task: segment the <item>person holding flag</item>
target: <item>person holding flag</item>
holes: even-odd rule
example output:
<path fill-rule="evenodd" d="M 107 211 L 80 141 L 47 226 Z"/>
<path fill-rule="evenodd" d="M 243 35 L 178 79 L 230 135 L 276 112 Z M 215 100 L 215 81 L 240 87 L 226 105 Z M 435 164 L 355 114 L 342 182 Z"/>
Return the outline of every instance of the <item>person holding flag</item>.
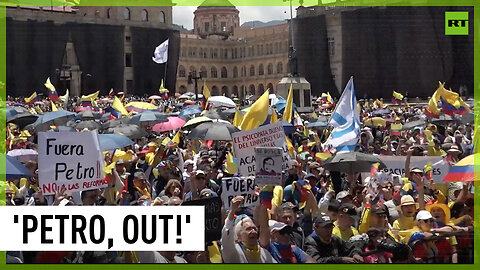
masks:
<path fill-rule="evenodd" d="M 50 100 L 55 101 L 57 101 L 59 98 L 58 94 L 54 86 L 50 81 L 50 78 L 48 77 L 44 85 L 45 85 L 46 88 L 49 89 L 49 95 Z"/>

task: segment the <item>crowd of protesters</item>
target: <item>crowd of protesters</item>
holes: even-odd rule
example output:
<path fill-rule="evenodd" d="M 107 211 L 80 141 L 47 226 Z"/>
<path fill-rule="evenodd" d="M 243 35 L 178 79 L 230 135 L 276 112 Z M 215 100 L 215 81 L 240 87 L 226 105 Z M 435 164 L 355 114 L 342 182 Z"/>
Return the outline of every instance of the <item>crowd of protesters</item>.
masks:
<path fill-rule="evenodd" d="M 360 173 L 347 173 L 328 171 L 322 166 L 324 159 L 317 153 L 325 153 L 325 143 L 329 129 L 307 128 L 307 124 L 317 120 L 313 114 L 299 114 L 303 123 L 296 123 L 297 131 L 289 136 L 293 145 L 290 168 L 283 172 L 283 185 L 273 187 L 271 203 L 261 203 L 254 207 L 243 207 L 243 196 L 233 197 L 229 211 L 223 210 L 223 226 L 221 240 L 206 243 L 204 251 L 83 252 L 60 251 L 56 252 L 7 252 L 7 263 L 460 263 L 473 263 L 473 182 L 459 182 L 437 183 L 430 179 L 424 168 L 410 167 L 411 156 L 441 156 L 452 166 L 461 159 L 473 153 L 473 126 L 456 120 L 433 123 L 392 132 L 391 124 L 405 124 L 427 119 L 422 105 L 386 106 L 374 109 L 372 100 L 360 101 L 362 121 L 371 118 L 376 109 L 389 110 L 380 117 L 386 120 L 386 124 L 363 126 L 356 151 L 377 155 L 406 156 L 405 173 L 398 179 L 381 182 L 374 194 Z M 39 188 L 37 160 L 33 159 L 23 163 L 35 176 L 7 181 L 6 186 L 6 205 L 47 205 L 58 206 L 81 205 L 102 205 L 175 206 L 187 201 L 221 196 L 222 178 L 234 176 L 234 172 L 228 171 L 226 156 L 232 152 L 232 142 L 189 140 L 182 133 L 180 142 L 164 144 L 164 138 L 173 136 L 176 132 L 151 134 L 136 140 L 134 145 L 105 153 L 107 188 L 88 190 L 73 194 L 61 188 L 54 195 L 43 195 Z M 37 149 L 35 130 L 25 132 L 13 124 L 8 124 L 8 149 Z M 175 98 L 156 102 L 161 112 L 175 114 L 182 109 Z M 48 101 L 41 105 L 25 105 L 20 98 L 10 98 L 10 104 L 18 103 L 28 109 L 50 111 Z M 72 100 L 65 109 L 73 111 L 80 106 L 80 101 Z M 304 197 L 295 195 L 298 190 L 306 191 Z M 322 114 L 331 112 L 332 108 L 316 111 Z M 100 111 L 108 105 L 98 104 Z M 130 100 L 142 100 L 131 96 Z"/>

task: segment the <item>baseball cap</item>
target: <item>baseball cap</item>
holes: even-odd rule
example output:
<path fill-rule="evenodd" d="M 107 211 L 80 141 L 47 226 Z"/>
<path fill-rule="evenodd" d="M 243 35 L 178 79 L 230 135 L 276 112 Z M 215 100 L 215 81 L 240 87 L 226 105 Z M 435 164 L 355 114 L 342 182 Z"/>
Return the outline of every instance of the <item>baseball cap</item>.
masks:
<path fill-rule="evenodd" d="M 269 220 L 269 225 L 270 233 L 272 233 L 276 231 L 280 231 L 286 229 L 291 229 L 291 227 L 286 224 L 282 222 L 280 222 L 273 220 Z"/>
<path fill-rule="evenodd" d="M 204 150 L 200 152 L 200 157 L 208 157 L 209 155 L 208 151 Z"/>
<path fill-rule="evenodd" d="M 195 173 L 196 177 L 197 176 L 201 174 L 206 175 L 204 171 L 200 170 L 196 170 Z"/>
<path fill-rule="evenodd" d="M 415 167 L 410 170 L 411 174 L 412 172 L 415 173 L 423 173 L 423 170 L 422 170 L 417 167 Z"/>
<path fill-rule="evenodd" d="M 193 165 L 194 164 L 193 160 L 189 160 L 191 159 L 187 160 L 184 162 L 184 166 Z"/>
<path fill-rule="evenodd" d="M 423 220 L 433 219 L 433 217 L 430 212 L 425 210 L 420 210 L 422 211 L 419 211 L 416 217 L 416 221 Z"/>
<path fill-rule="evenodd" d="M 357 214 L 355 206 L 349 203 L 344 203 L 346 204 L 342 204 L 339 208 L 339 212 L 347 214 L 351 216 L 356 216 Z"/>
<path fill-rule="evenodd" d="M 321 214 L 314 217 L 313 222 L 315 224 L 321 227 L 324 227 L 328 225 L 333 225 L 333 221 L 330 216 L 327 215 L 323 213 L 321 213 Z"/>
<path fill-rule="evenodd" d="M 387 214 L 387 210 L 384 204 L 380 203 L 376 203 L 378 204 L 373 205 L 371 209 L 371 213 L 374 214 L 378 214 L 376 215 L 383 214 Z"/>
<path fill-rule="evenodd" d="M 213 197 L 213 194 L 211 189 L 205 188 L 206 189 L 202 189 L 200 193 L 200 196 L 198 197 L 203 198 L 209 198 Z"/>
<path fill-rule="evenodd" d="M 336 200 L 338 201 L 342 201 L 341 200 L 345 199 L 345 198 L 350 196 L 351 198 L 354 197 L 350 194 L 349 193 L 348 191 L 343 191 L 339 192 L 336 196 Z"/>
<path fill-rule="evenodd" d="M 123 159 L 119 159 L 116 161 L 116 165 L 121 165 L 125 163 Z"/>

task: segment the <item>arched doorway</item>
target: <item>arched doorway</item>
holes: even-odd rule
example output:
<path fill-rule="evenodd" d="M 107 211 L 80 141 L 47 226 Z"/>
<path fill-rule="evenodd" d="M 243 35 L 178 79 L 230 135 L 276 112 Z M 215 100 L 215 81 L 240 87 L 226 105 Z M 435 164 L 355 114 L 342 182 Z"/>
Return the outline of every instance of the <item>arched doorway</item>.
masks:
<path fill-rule="evenodd" d="M 229 88 L 226 86 L 222 86 L 222 95 L 229 97 L 230 97 Z"/>
<path fill-rule="evenodd" d="M 249 87 L 249 91 L 248 94 L 253 95 L 255 95 L 255 87 L 252 83 Z"/>
<path fill-rule="evenodd" d="M 217 86 L 213 86 L 212 89 L 211 95 L 213 96 L 217 96 L 220 95 L 220 92 L 218 87 Z"/>

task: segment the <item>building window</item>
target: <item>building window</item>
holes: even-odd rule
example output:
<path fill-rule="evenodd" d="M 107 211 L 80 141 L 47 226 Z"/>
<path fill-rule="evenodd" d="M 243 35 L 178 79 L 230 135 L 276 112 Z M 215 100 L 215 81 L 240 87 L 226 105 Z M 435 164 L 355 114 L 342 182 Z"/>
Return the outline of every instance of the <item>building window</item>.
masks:
<path fill-rule="evenodd" d="M 182 78 L 186 77 L 186 71 L 184 66 L 180 66 L 179 69 L 179 77 L 183 77 Z"/>
<path fill-rule="evenodd" d="M 267 73 L 268 75 L 272 75 L 273 73 L 273 64 L 271 63 L 269 63 L 267 67 Z"/>
<path fill-rule="evenodd" d="M 255 76 L 255 67 L 252 65 L 250 68 L 250 76 Z"/>
<path fill-rule="evenodd" d="M 283 74 L 283 64 L 280 62 L 278 62 L 277 65 L 277 74 Z"/>
<path fill-rule="evenodd" d="M 126 53 L 125 56 L 125 67 L 132 67 L 132 54 L 130 53 Z"/>
<path fill-rule="evenodd" d="M 111 8 L 108 8 L 107 11 L 107 18 L 109 18 L 109 20 L 112 16 L 111 12 Z"/>
<path fill-rule="evenodd" d="M 310 89 L 304 89 L 304 105 L 302 106 L 306 107 L 310 107 L 311 105 L 311 96 Z"/>
<path fill-rule="evenodd" d="M 221 72 L 221 78 L 226 78 L 228 77 L 228 73 L 226 67 L 222 67 Z"/>
<path fill-rule="evenodd" d="M 217 69 L 214 67 L 212 67 L 211 70 L 211 77 L 213 78 L 217 78 Z"/>
<path fill-rule="evenodd" d="M 330 56 L 334 56 L 335 54 L 335 42 L 334 38 L 328 38 L 328 46 L 329 54 Z"/>
<path fill-rule="evenodd" d="M 235 66 L 233 69 L 233 78 L 237 78 L 238 76 L 238 68 Z"/>
<path fill-rule="evenodd" d="M 130 9 L 128 8 L 124 8 L 124 13 L 123 15 L 125 20 L 130 20 L 131 18 L 130 13 Z"/>
<path fill-rule="evenodd" d="M 143 9 L 141 12 L 141 20 L 144 21 L 148 21 L 148 14 L 147 10 Z"/>
<path fill-rule="evenodd" d="M 162 11 L 160 11 L 159 18 L 160 23 L 165 23 L 165 13 Z"/>
<path fill-rule="evenodd" d="M 206 67 L 202 66 L 200 69 L 201 75 L 203 78 L 207 78 L 208 76 L 207 70 Z"/>
<path fill-rule="evenodd" d="M 125 36 L 125 38 L 126 42 L 130 42 L 131 41 L 131 37 L 129 35 Z"/>
<path fill-rule="evenodd" d="M 127 93 L 132 93 L 133 91 L 134 85 L 133 80 L 126 80 L 126 87 Z"/>
<path fill-rule="evenodd" d="M 260 64 L 258 70 L 258 75 L 264 75 L 264 68 L 263 64 Z"/>
<path fill-rule="evenodd" d="M 207 34 L 210 30 L 210 26 L 209 22 L 205 22 L 204 25 L 204 30 Z"/>
<path fill-rule="evenodd" d="M 246 67 L 244 66 L 243 65 L 241 75 L 242 77 L 246 77 Z"/>

